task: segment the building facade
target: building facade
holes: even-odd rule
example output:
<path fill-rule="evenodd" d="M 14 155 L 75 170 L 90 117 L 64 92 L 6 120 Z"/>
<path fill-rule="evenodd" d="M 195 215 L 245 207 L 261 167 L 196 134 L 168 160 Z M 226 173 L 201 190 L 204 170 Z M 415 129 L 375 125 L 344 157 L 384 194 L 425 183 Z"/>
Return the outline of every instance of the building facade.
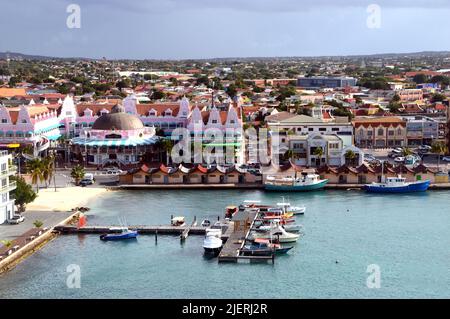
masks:
<path fill-rule="evenodd" d="M 355 143 L 356 147 L 369 148 L 403 147 L 407 145 L 407 136 L 406 121 L 398 117 L 378 117 L 376 118 L 362 118 L 354 120 L 353 122 L 355 133 Z"/>
<path fill-rule="evenodd" d="M 349 86 L 355 86 L 357 82 L 356 78 L 348 77 L 331 77 L 318 76 L 314 77 L 301 77 L 297 79 L 297 86 L 300 87 L 309 89 L 328 88 L 341 88 Z"/>
<path fill-rule="evenodd" d="M 12 155 L 8 154 L 8 151 L 0 151 L 0 175 L 1 183 L 0 194 L 1 198 L 0 211 L 0 224 L 5 223 L 7 220 L 12 218 L 14 214 L 14 199 L 10 199 L 10 192 L 16 188 L 16 182 L 10 180 L 11 176 L 15 175 L 16 171 L 15 166 L 11 165 L 12 159 Z"/>

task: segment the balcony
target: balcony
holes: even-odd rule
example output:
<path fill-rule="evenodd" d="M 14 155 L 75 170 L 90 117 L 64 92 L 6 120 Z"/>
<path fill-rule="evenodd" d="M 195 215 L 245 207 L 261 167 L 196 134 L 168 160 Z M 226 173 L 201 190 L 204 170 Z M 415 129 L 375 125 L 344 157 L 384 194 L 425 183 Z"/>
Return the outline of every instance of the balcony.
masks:
<path fill-rule="evenodd" d="M 1 187 L 0 189 L 0 193 L 2 193 L 14 190 L 15 188 L 16 190 L 17 185 L 15 181 L 11 182 L 10 181 L 9 185 Z"/>

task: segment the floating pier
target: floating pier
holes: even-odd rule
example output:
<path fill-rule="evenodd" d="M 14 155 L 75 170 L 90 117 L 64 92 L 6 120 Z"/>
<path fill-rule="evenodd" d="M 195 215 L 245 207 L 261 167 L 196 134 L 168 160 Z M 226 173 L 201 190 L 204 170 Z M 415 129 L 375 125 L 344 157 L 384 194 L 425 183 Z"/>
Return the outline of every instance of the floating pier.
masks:
<path fill-rule="evenodd" d="M 240 261 L 274 261 L 274 255 L 270 256 L 245 256 L 241 255 L 241 251 L 249 237 L 250 232 L 253 228 L 254 222 L 259 218 L 259 213 L 251 210 L 239 210 L 234 217 L 223 237 L 226 241 L 221 250 L 218 257 L 218 262 L 231 262 L 236 263 Z"/>
<path fill-rule="evenodd" d="M 147 234 L 170 235 L 180 235 L 188 229 L 190 234 L 195 235 L 206 235 L 206 227 L 198 226 L 193 227 L 189 226 L 173 226 L 167 225 L 147 226 L 141 225 L 143 226 L 129 226 L 128 229 L 138 231 L 138 233 L 143 235 Z M 54 230 L 61 232 L 63 234 L 96 234 L 113 233 L 117 233 L 121 231 L 115 226 L 85 226 L 80 228 L 73 226 L 60 225 L 55 227 Z"/>

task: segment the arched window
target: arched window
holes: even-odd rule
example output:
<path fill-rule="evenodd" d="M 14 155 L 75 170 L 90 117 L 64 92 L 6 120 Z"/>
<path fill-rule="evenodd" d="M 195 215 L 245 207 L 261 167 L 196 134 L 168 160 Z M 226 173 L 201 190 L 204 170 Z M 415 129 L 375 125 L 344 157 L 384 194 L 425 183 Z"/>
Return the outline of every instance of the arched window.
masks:
<path fill-rule="evenodd" d="M 384 135 L 384 130 L 381 128 L 379 128 L 378 131 L 378 136 L 380 136 Z"/>

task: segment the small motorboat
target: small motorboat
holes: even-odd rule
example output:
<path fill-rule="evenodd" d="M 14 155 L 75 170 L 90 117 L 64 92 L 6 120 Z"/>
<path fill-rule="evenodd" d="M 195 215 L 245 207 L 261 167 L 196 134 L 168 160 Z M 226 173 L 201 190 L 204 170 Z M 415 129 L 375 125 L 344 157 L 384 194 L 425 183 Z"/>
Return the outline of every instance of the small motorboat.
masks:
<path fill-rule="evenodd" d="M 252 235 L 253 240 L 260 239 L 269 239 L 270 241 L 274 241 L 280 243 L 296 242 L 299 239 L 300 235 L 287 232 L 282 226 L 278 224 L 270 229 L 270 230 L 264 233 L 256 233 Z"/>
<path fill-rule="evenodd" d="M 302 215 L 305 213 L 306 209 L 306 207 L 304 206 L 291 206 L 291 204 L 290 203 L 285 201 L 284 198 L 283 196 L 283 202 L 279 203 L 276 205 L 282 209 L 284 213 L 291 213 L 294 215 Z"/>
<path fill-rule="evenodd" d="M 201 222 L 201 226 L 204 227 L 210 227 L 211 225 L 211 221 L 207 219 L 205 219 Z"/>
<path fill-rule="evenodd" d="M 227 218 L 231 220 L 235 215 L 238 212 L 239 208 L 235 206 L 228 206 L 227 208 L 226 206 L 225 217 L 226 218 Z"/>
<path fill-rule="evenodd" d="M 126 227 L 120 227 L 118 228 L 110 228 L 110 231 L 113 231 L 113 233 L 103 234 L 100 237 L 101 240 L 106 241 L 120 240 L 131 239 L 136 239 L 138 235 L 138 232 L 134 230 L 130 230 Z"/>
<path fill-rule="evenodd" d="M 185 218 L 184 216 L 176 216 L 178 217 L 173 217 L 171 221 L 171 225 L 173 226 L 182 227 L 186 225 Z"/>
<path fill-rule="evenodd" d="M 245 256 L 269 256 L 273 254 L 285 254 L 294 247 L 293 246 L 283 247 L 279 244 L 275 244 L 266 239 L 257 239 L 250 245 L 246 245 L 241 249 L 241 253 Z"/>
<path fill-rule="evenodd" d="M 206 230 L 206 234 L 204 239 L 203 246 L 206 255 L 207 254 L 218 255 L 222 247 L 223 243 L 221 238 L 222 232 L 220 228 L 209 228 Z"/>
<path fill-rule="evenodd" d="M 300 232 L 302 228 L 302 225 L 296 224 L 286 224 L 281 226 L 288 232 L 291 232 L 296 233 Z M 268 231 L 270 230 L 272 226 L 268 225 L 263 225 L 257 228 L 260 231 Z"/>

